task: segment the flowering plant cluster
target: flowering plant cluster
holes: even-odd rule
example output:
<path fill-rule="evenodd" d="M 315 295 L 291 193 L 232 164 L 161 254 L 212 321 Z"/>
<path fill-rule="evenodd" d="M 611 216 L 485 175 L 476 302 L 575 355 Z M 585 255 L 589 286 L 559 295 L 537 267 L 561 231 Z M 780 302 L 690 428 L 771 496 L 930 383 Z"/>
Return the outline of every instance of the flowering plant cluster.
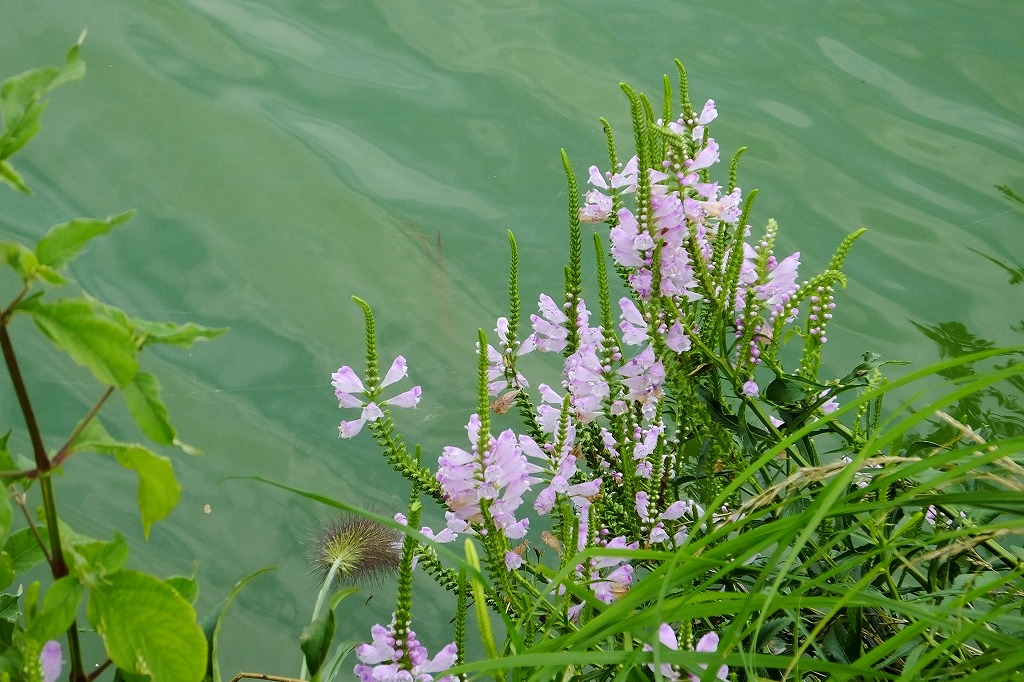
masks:
<path fill-rule="evenodd" d="M 518 251 L 512 235 L 509 315 L 497 319 L 491 339 L 481 329 L 477 344 L 477 410 L 467 417 L 465 440 L 433 455 L 409 450 L 397 433 L 389 407 L 414 407 L 422 397 L 419 386 L 382 401 L 382 389 L 408 375 L 402 356 L 379 379 L 373 313 L 359 298 L 366 322 L 367 368 L 364 381 L 347 365 L 332 376 L 341 409 L 361 409 L 358 419 L 341 421 L 339 436 L 352 439 L 367 424 L 391 464 L 413 484 L 411 513 L 404 569 L 424 571 L 456 596 L 454 640 L 432 659 L 411 631 L 411 593 L 402 592 L 392 625 L 373 628 L 373 642 L 356 650 L 360 680 L 424 680 L 454 664 L 462 676 L 474 671 L 527 678 L 515 656 L 577 646 L 628 652 L 634 674 L 672 680 L 729 679 L 743 650 L 748 668 L 791 672 L 794 660 L 830 661 L 833 652 L 796 643 L 811 626 L 833 638 L 846 661 L 854 661 L 871 644 L 902 631 L 892 620 L 866 625 L 863 606 L 801 621 L 802 606 L 757 606 L 747 594 L 804 594 L 803 581 L 823 589 L 854 547 L 872 547 L 851 529 L 848 515 L 828 521 L 813 496 L 828 490 L 856 501 L 892 499 L 894 486 L 909 490 L 906 449 L 888 458 L 877 456 L 883 362 L 870 352 L 845 377 L 819 377 L 845 257 L 862 229 L 842 240 L 824 271 L 802 278 L 800 252 L 779 251 L 778 226 L 773 219 L 759 232 L 749 224 L 755 191 L 745 193 L 737 184 L 739 149 L 723 179 L 711 177 L 721 152 L 709 129 L 719 112 L 711 99 L 696 111 L 689 100 L 685 72 L 679 64 L 681 113 L 674 115 L 670 83 L 660 115 L 645 96 L 623 85 L 632 109 L 636 154 L 621 164 L 611 129 L 605 121 L 610 160 L 606 170 L 591 165 L 585 193 L 563 151 L 569 190 L 570 250 L 563 291 L 557 296 L 540 294 L 536 312 L 524 319 L 518 281 Z M 918 502 L 918 513 L 887 516 L 877 540 L 898 526 L 908 535 L 935 533 L 937 514 L 960 533 L 972 523 L 966 515 Z M 477 624 L 490 664 L 466 663 L 466 598 L 471 594 L 477 603 Z M 585 225 L 593 225 L 597 296 L 585 299 L 582 262 Z M 421 496 L 438 503 L 444 520 L 415 530 Z M 582 658 L 580 675 L 611 680 L 623 668 Z M 783 542 L 773 529 L 807 512 L 807 534 Z M 534 383 L 532 369 L 559 367 L 560 383 Z M 490 627 L 488 612 L 505 620 L 506 642 L 499 648 Z M 456 559 L 444 546 L 461 538 L 467 562 Z M 862 394 L 843 407 L 839 397 L 850 390 Z M 613 615 L 633 625 L 615 630 Z M 721 607 L 730 597 L 743 607 Z M 864 516 L 860 531 L 876 522 Z"/>

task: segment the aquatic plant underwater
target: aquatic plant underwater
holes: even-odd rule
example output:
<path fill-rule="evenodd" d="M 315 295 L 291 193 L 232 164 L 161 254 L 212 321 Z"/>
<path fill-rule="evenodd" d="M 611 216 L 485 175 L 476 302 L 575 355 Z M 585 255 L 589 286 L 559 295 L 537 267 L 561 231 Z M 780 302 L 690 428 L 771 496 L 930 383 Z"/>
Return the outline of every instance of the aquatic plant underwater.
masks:
<path fill-rule="evenodd" d="M 409 484 L 409 505 L 391 518 L 269 480 L 264 482 L 351 514 L 325 530 L 316 560 L 324 575 L 311 623 L 301 635 L 301 679 L 420 680 L 800 680 L 1009 679 L 1023 667 L 1024 475 L 1021 438 L 992 436 L 983 424 L 961 424 L 955 406 L 998 385 L 1020 390 L 1021 348 L 980 350 L 886 380 L 884 360 L 868 352 L 839 377 L 820 376 L 844 260 L 863 230 L 849 234 L 820 273 L 801 279 L 799 253 L 776 254 L 777 223 L 751 228 L 754 196 L 738 187 L 739 150 L 716 182 L 721 150 L 709 131 L 718 113 L 712 100 L 695 110 L 681 63 L 677 91 L 665 76 L 662 106 L 623 84 L 633 118 L 632 155 L 626 161 L 607 121 L 608 166 L 591 166 L 583 193 L 567 154 L 569 257 L 561 293 L 539 296 L 535 314 L 522 307 L 517 243 L 510 233 L 509 312 L 477 338 L 477 408 L 441 453 L 427 453 L 400 434 L 395 412 L 439 397 L 421 392 L 403 355 L 383 364 L 371 305 L 355 297 L 366 321 L 365 369 L 343 364 L 329 379 L 343 413 L 339 436 L 375 440 L 385 458 Z M 196 578 L 158 578 L 124 568 L 128 543 L 82 538 L 60 522 L 49 478 L 73 452 L 109 454 L 140 475 L 139 501 L 144 529 L 167 514 L 179 495 L 168 460 L 139 444 L 114 442 L 96 418 L 107 397 L 119 390 L 144 435 L 159 445 L 180 445 L 160 399 L 157 380 L 137 367 L 137 352 L 151 343 L 189 344 L 223 330 L 136 320 L 83 294 L 51 302 L 33 293 L 66 284 L 59 270 L 91 239 L 128 220 L 127 214 L 100 221 L 77 220 L 51 229 L 34 247 L 0 244 L 22 287 L 0 315 L 0 341 L 33 448 L 33 459 L 13 458 L 0 440 L 7 496 L 0 505 L 5 588 L 36 563 L 48 562 L 53 580 L 40 604 L 40 583 L 2 597 L 0 677 L 53 682 L 66 656 L 71 681 L 94 679 L 113 665 L 119 679 L 222 680 L 217 660 L 220 623 L 247 576 L 200 628 L 193 606 Z M 16 362 L 8 326 L 22 312 L 99 382 L 101 396 L 62 446 L 48 455 Z M 64 68 L 35 70 L 6 81 L 0 96 L 5 129 L 0 141 L 0 176 L 20 191 L 27 189 L 6 159 L 37 131 L 45 92 L 84 73 L 75 45 Z M 355 591 L 359 574 L 397 573 L 398 593 L 393 619 L 335 645 L 336 611 Z M 451 595 L 451 623 L 416 620 L 413 581 L 416 571 L 427 574 Z M 76 618 L 88 594 L 86 617 L 105 643 L 108 659 L 86 675 Z M 430 653 L 415 631 L 450 631 L 450 644 Z M 444 511 L 444 526 L 422 526 L 424 503 Z M 918 432 L 939 420 L 951 435 L 937 442 Z M 39 489 L 44 519 L 33 520 L 26 499 Z M 12 500 L 24 513 L 25 527 L 12 533 Z M 594 263 L 595 281 L 584 283 L 584 258 Z M 286 680 L 274 675 L 242 672 L 241 678 Z M 559 383 L 539 383 L 535 376 L 559 376 Z"/>

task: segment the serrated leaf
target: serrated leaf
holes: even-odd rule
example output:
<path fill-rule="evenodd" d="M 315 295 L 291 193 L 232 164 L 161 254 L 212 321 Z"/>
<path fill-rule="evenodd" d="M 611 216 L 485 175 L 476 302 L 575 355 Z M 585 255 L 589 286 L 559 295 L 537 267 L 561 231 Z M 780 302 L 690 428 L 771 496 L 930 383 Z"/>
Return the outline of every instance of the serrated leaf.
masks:
<path fill-rule="evenodd" d="M 91 590 L 87 610 L 88 620 L 104 640 L 109 657 L 117 667 L 132 673 L 149 675 L 155 680 L 174 680 L 178 682 L 198 682 L 203 679 L 207 661 L 207 642 L 202 630 L 195 621 L 195 613 L 190 604 L 170 586 L 155 577 L 129 570 L 122 570 L 108 577 L 107 581 Z"/>
<path fill-rule="evenodd" d="M 173 445 L 176 439 L 176 432 L 170 423 L 167 409 L 160 397 L 160 384 L 156 377 L 144 371 L 138 371 L 131 382 L 121 390 L 130 413 L 141 431 L 152 441 L 164 445 Z"/>
<path fill-rule="evenodd" d="M 152 343 L 159 343 L 172 345 L 185 348 L 189 347 L 199 340 L 214 338 L 227 331 L 229 328 L 210 328 L 190 322 L 181 325 L 169 322 L 156 322 L 132 317 L 129 322 L 134 328 L 145 336 L 142 346 Z"/>
<path fill-rule="evenodd" d="M 80 603 L 84 594 L 84 587 L 77 579 L 71 576 L 65 576 L 52 584 L 49 588 L 43 601 L 42 607 L 26 633 L 32 639 L 43 642 L 58 637 L 68 630 L 75 618 Z"/>
<path fill-rule="evenodd" d="M 23 301 L 17 310 L 31 314 L 37 326 L 57 347 L 65 351 L 78 364 L 89 369 L 102 384 L 123 387 L 131 381 L 138 369 L 135 357 L 138 350 L 132 341 L 130 329 L 120 323 L 101 306 L 86 298 L 73 298 L 61 299 L 52 303 L 45 303 L 36 298 Z"/>
<path fill-rule="evenodd" d="M 148 539 L 152 524 L 166 517 L 176 505 L 180 497 L 181 488 L 174 475 L 173 468 L 168 458 L 152 452 L 140 446 L 133 445 L 114 453 L 119 463 L 126 468 L 135 470 L 139 477 L 138 500 L 145 539 Z"/>
<path fill-rule="evenodd" d="M 103 219 L 88 219 L 80 218 L 53 226 L 37 243 L 35 252 L 40 263 L 57 270 L 74 258 L 87 243 L 94 238 L 105 234 L 114 228 L 125 223 L 134 215 L 135 211 L 131 210 Z"/>
<path fill-rule="evenodd" d="M 10 535 L 4 544 L 3 551 L 10 556 L 13 570 L 17 573 L 22 573 L 45 561 L 46 557 L 39 545 L 35 536 L 30 528 L 22 528 Z M 37 530 L 45 542 L 47 537 L 45 528 L 37 525 Z"/>
<path fill-rule="evenodd" d="M 173 468 L 168 458 L 152 452 L 140 444 L 119 442 L 110 437 L 99 422 L 93 418 L 84 428 L 71 446 L 71 452 L 87 451 L 114 456 L 122 466 L 135 471 L 139 477 L 138 498 L 144 533 L 147 538 L 153 523 L 167 516 L 177 503 L 180 496 L 181 489 L 174 475 Z"/>

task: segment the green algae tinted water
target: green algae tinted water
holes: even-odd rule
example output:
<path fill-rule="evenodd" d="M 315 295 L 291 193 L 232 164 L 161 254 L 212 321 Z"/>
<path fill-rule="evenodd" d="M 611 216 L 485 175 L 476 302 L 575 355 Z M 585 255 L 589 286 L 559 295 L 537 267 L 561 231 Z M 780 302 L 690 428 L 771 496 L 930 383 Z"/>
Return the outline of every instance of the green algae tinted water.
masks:
<path fill-rule="evenodd" d="M 329 374 L 343 363 L 362 367 L 362 318 L 350 295 L 364 297 L 376 310 L 382 364 L 402 352 L 425 398 L 399 421 L 430 462 L 444 444 L 461 442 L 472 405 L 474 330 L 490 330 L 504 306 L 508 229 L 519 239 L 524 300 L 559 288 L 565 247 L 566 196 L 558 149 L 564 146 L 582 177 L 590 163 L 606 164 L 599 115 L 610 119 L 627 148 L 631 138 L 620 80 L 660 98 L 661 77 L 678 57 L 687 65 L 694 101 L 715 98 L 721 116 L 713 128 L 726 156 L 747 145 L 740 177 L 743 189 L 760 188 L 753 224 L 775 217 L 781 226 L 780 250 L 800 250 L 805 274 L 819 270 L 847 231 L 869 227 L 846 263 L 851 286 L 840 294 L 827 365 L 845 371 L 867 350 L 920 364 L 938 358 L 939 349 L 914 326 L 957 322 L 977 338 L 1003 344 L 1021 340 L 1011 327 L 1024 317 L 1020 291 L 1006 271 L 1022 266 L 1024 212 L 999 194 L 996 184 L 1024 191 L 1024 50 L 1010 27 L 1024 23 L 1024 7 L 1004 3 L 824 2 L 815 4 L 655 2 L 281 2 L 226 0 L 51 2 L 0 0 L 0 77 L 57 61 L 85 26 L 86 80 L 56 92 L 41 135 L 14 159 L 36 197 L 0 193 L 0 239 L 30 238 L 73 216 L 105 216 L 133 207 L 140 210 L 132 225 L 91 246 L 72 273 L 91 292 L 141 317 L 231 326 L 231 334 L 187 352 L 156 351 L 146 367 L 160 376 L 180 437 L 206 451 L 200 459 L 174 455 L 184 491 L 180 507 L 143 542 L 134 505 L 134 480 L 110 461 L 90 455 L 72 459 L 57 487 L 62 510 L 79 531 L 106 537 L 115 523 L 131 537 L 134 565 L 162 574 L 187 574 L 199 563 L 201 613 L 223 598 L 235 580 L 265 565 L 278 567 L 246 588 L 227 619 L 221 662 L 227 676 L 243 670 L 294 676 L 298 670 L 297 634 L 308 619 L 316 591 L 307 556 L 317 522 L 330 513 L 303 499 L 234 476 L 257 475 L 391 513 L 403 508 L 408 489 L 377 455 L 368 436 L 340 442 Z M 24 321 L 14 329 L 53 441 L 80 417 L 97 392 L 78 368 L 47 362 Z M 392 587 L 381 583 L 353 601 L 341 625 L 343 638 L 366 637 L 370 624 L 390 618 Z M 433 647 L 447 636 L 448 605 L 425 589 L 416 608 L 419 631 Z M 115 436 L 137 438 L 123 409 L 113 404 L 104 420 Z M 19 424 L 12 399 L 0 401 L 3 424 Z"/>

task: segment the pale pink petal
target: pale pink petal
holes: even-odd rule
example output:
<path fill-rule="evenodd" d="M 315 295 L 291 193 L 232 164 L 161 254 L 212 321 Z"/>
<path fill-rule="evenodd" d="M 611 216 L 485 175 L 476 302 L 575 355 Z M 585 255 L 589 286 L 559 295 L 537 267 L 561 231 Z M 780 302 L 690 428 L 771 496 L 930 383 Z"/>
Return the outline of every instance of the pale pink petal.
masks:
<path fill-rule="evenodd" d="M 381 388 L 388 386 L 407 376 L 407 370 L 406 361 L 403 356 L 398 356 L 392 364 L 381 384 Z"/>
<path fill-rule="evenodd" d="M 420 386 L 416 386 L 411 389 L 385 401 L 387 405 L 391 406 L 407 408 L 415 407 L 418 403 L 420 399 L 422 390 Z"/>
<path fill-rule="evenodd" d="M 339 391 L 347 393 L 360 393 L 365 391 L 364 387 L 362 383 L 351 367 L 344 366 L 332 375 L 332 385 Z"/>

